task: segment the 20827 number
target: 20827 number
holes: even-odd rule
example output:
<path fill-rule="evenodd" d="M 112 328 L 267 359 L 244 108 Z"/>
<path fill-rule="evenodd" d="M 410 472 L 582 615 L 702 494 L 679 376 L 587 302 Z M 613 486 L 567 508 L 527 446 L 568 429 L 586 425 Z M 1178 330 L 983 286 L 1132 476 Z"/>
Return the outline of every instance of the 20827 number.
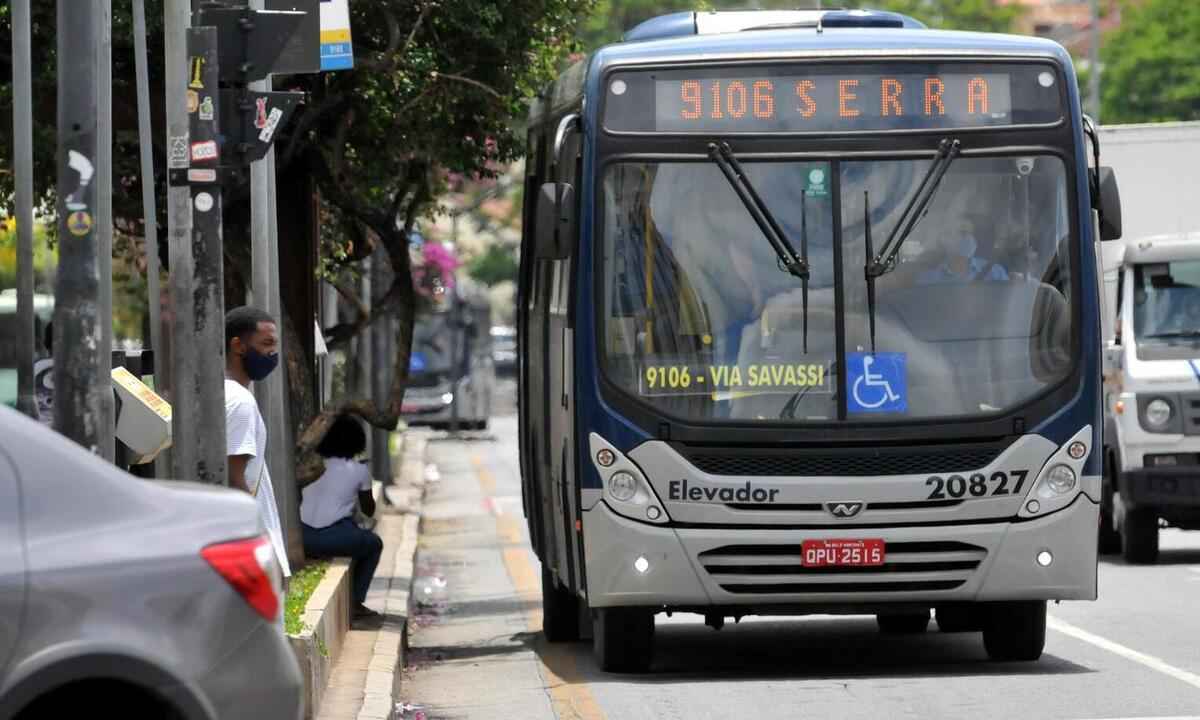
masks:
<path fill-rule="evenodd" d="M 927 499 L 933 500 L 942 499 L 960 499 L 966 497 L 980 497 L 1019 494 L 1028 476 L 1028 470 L 1015 470 L 1010 472 L 997 471 L 990 474 L 976 473 L 968 475 L 933 476 L 928 478 L 924 484 L 933 488 Z"/>

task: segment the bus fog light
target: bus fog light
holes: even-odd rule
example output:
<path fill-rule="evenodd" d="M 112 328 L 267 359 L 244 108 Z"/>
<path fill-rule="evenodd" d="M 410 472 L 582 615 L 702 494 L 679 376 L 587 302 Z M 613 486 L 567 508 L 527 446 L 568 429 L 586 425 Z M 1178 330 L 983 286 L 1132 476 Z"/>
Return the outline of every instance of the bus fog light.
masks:
<path fill-rule="evenodd" d="M 645 557 L 639 556 L 634 563 L 634 568 L 638 573 L 643 574 L 647 572 L 649 568 L 649 562 Z"/>
<path fill-rule="evenodd" d="M 1045 549 L 1037 554 L 1036 561 L 1041 567 L 1049 567 L 1053 561 L 1053 554 Z"/>
<path fill-rule="evenodd" d="M 606 448 L 598 451 L 596 457 L 597 463 L 603 467 L 611 467 L 615 462 L 616 458 L 615 453 L 611 450 Z"/>
<path fill-rule="evenodd" d="M 1079 460 L 1085 456 L 1087 452 L 1087 446 L 1083 443 L 1075 440 L 1068 448 L 1068 454 L 1072 459 Z"/>
<path fill-rule="evenodd" d="M 1031 500 L 1026 504 L 1026 509 L 1031 513 L 1036 513 L 1040 511 L 1040 503 L 1036 500 Z"/>
<path fill-rule="evenodd" d="M 649 520 L 658 520 L 661 516 L 661 510 L 655 506 L 651 506 L 647 508 L 646 514 Z"/>
<path fill-rule="evenodd" d="M 622 471 L 613 474 L 609 480 L 609 491 L 616 500 L 623 502 L 627 502 L 633 499 L 636 494 L 638 485 L 636 478 L 630 473 Z"/>
<path fill-rule="evenodd" d="M 1059 464 L 1051 468 L 1044 481 L 1044 487 L 1053 494 L 1059 495 L 1063 495 L 1076 488 L 1077 478 L 1075 471 L 1067 465 Z"/>

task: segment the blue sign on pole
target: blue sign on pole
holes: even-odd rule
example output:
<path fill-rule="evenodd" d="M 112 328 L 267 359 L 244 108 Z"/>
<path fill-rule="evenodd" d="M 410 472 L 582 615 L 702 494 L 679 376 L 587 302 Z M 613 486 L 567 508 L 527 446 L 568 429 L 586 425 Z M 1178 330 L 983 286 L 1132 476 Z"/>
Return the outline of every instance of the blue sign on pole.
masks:
<path fill-rule="evenodd" d="M 853 413 L 902 413 L 907 411 L 906 353 L 868 353 L 854 352 L 847 354 L 847 411 Z"/>

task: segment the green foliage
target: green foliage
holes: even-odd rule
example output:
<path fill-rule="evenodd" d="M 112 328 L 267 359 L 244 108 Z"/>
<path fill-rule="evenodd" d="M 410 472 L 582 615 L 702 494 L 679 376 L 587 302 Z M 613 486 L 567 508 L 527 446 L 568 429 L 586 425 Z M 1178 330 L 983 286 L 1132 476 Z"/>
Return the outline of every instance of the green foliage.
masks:
<path fill-rule="evenodd" d="M 655 16 L 683 10 L 732 10 L 750 7 L 779 10 L 812 5 L 791 0 L 761 0 L 751 3 L 741 0 L 598 0 L 595 12 L 581 28 L 581 43 L 590 50 L 605 44 L 619 41 L 623 33 L 640 22 Z M 825 6 L 887 10 L 907 14 L 935 28 L 1007 33 L 1021 12 L 1021 6 L 1014 4 L 1001 4 L 996 0 L 839 0 L 835 2 L 827 2 Z"/>
<path fill-rule="evenodd" d="M 324 576 L 329 566 L 329 562 L 324 561 L 310 563 L 292 574 L 290 580 L 285 602 L 285 632 L 289 635 L 297 635 L 305 629 L 302 619 L 307 602 Z"/>
<path fill-rule="evenodd" d="M 1145 0 L 1145 2 L 1124 4 L 1121 27 L 1107 36 L 1101 51 L 1102 71 L 1101 83 L 1102 119 L 1105 124 L 1116 123 L 1200 120 L 1200 4 L 1192 0 Z"/>
<path fill-rule="evenodd" d="M 48 240 L 48 230 L 44 224 L 36 223 L 34 231 L 34 260 L 35 292 L 52 294 L 57 264 L 57 252 Z M 0 289 L 16 287 L 17 234 L 15 230 L 15 223 L 0 222 Z"/>
<path fill-rule="evenodd" d="M 518 263 L 513 247 L 504 244 L 494 243 L 487 246 L 486 250 L 471 261 L 467 269 L 471 277 L 489 286 L 505 281 L 513 281 L 517 278 L 518 268 Z"/>

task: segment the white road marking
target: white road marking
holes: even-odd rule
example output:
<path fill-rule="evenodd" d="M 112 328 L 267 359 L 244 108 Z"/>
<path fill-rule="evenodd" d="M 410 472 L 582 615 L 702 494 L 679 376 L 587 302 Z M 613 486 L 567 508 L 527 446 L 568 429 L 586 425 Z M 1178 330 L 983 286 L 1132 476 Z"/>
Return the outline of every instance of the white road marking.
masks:
<path fill-rule="evenodd" d="M 1200 720 L 1200 716 L 1176 716 L 1174 717 L 1131 717 L 1113 718 L 1093 719 L 1096 720 Z"/>
<path fill-rule="evenodd" d="M 1086 631 L 1053 617 L 1047 617 L 1047 627 L 1061 633 L 1075 638 L 1172 677 L 1200 689 L 1200 675 L 1175 667 L 1156 657 L 1132 649 Z"/>

